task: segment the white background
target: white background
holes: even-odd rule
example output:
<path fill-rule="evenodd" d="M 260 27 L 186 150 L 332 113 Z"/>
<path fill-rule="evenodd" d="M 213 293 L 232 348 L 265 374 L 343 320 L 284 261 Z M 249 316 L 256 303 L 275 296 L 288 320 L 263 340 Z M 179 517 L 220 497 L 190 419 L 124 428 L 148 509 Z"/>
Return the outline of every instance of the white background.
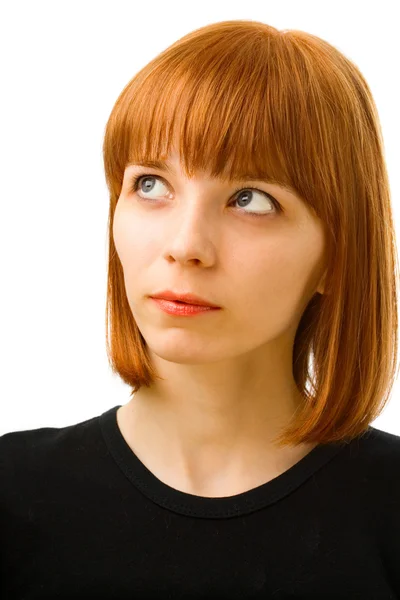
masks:
<path fill-rule="evenodd" d="M 88 419 L 129 400 L 129 388 L 112 373 L 107 361 L 105 342 L 105 304 L 106 296 L 108 191 L 105 183 L 102 160 L 102 143 L 106 121 L 120 92 L 137 71 L 173 42 L 195 29 L 213 22 L 235 19 L 259 20 L 281 29 L 301 29 L 329 41 L 357 64 L 369 83 L 380 115 L 392 192 L 397 234 L 400 240 L 398 143 L 400 136 L 398 66 L 400 47 L 396 2 L 390 0 L 375 2 L 246 1 L 234 2 L 150 2 L 107 0 L 2 1 L 0 5 L 0 54 L 1 58 L 0 135 L 1 194 L 0 245 L 1 288 L 0 299 L 0 433 L 42 427 L 61 427 Z M 400 435 L 399 382 L 395 384 L 390 402 L 382 415 L 373 423 L 376 427 Z"/>

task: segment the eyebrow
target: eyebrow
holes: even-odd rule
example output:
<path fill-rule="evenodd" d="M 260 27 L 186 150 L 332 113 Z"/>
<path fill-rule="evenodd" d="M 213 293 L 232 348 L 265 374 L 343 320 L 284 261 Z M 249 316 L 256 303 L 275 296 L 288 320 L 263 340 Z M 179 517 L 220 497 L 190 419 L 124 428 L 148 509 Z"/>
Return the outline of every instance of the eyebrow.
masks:
<path fill-rule="evenodd" d="M 152 168 L 157 169 L 172 175 L 177 175 L 172 165 L 167 161 L 160 161 L 140 160 L 142 161 L 128 163 L 128 166 L 139 166 Z M 233 181 L 240 182 L 244 182 L 249 180 L 253 180 L 262 181 L 268 184 L 276 185 L 281 188 L 292 194 L 297 195 L 295 190 L 292 187 L 272 181 L 266 178 L 260 177 L 256 177 L 249 175 L 245 175 L 241 178 L 231 180 Z"/>

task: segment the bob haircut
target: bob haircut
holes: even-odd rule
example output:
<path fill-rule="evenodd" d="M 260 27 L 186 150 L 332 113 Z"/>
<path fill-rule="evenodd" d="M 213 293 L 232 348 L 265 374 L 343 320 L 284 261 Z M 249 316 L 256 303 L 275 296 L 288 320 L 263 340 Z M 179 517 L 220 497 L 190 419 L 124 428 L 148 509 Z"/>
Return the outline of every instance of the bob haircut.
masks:
<path fill-rule="evenodd" d="M 184 174 L 190 179 L 197 170 L 209 170 L 212 176 L 222 180 L 261 179 L 292 187 L 325 226 L 327 255 L 325 294 L 315 293 L 301 316 L 293 346 L 293 376 L 304 400 L 288 426 L 275 440 L 279 447 L 304 443 L 348 442 L 366 432 L 385 407 L 398 371 L 398 263 L 388 175 L 385 163 L 383 138 L 378 113 L 369 86 L 357 67 L 336 48 L 316 36 L 297 30 L 281 30 L 257 21 L 235 20 L 218 22 L 193 31 L 163 51 L 132 78 L 120 94 L 106 124 L 103 146 L 105 176 L 110 196 L 108 228 L 109 245 L 106 320 L 107 355 L 112 371 L 133 389 L 130 395 L 158 379 L 144 340 L 133 317 L 126 296 L 122 267 L 112 238 L 113 219 L 127 165 L 132 162 L 165 160 L 175 141 Z"/>

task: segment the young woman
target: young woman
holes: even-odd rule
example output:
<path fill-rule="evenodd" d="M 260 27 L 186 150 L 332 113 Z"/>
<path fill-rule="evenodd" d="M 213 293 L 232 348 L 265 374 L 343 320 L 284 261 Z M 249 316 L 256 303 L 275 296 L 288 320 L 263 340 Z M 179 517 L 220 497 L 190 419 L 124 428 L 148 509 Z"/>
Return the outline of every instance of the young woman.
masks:
<path fill-rule="evenodd" d="M 378 114 L 369 87 L 357 67 L 329 43 L 302 31 L 276 29 L 258 21 L 217 22 L 187 34 L 144 67 L 123 89 L 109 117 L 104 138 L 104 168 L 110 195 L 108 294 L 106 316 L 107 344 L 111 367 L 132 390 L 130 401 L 74 426 L 11 432 L 0 437 L 2 469 L 0 490 L 2 598 L 216 598 L 335 598 L 391 599 L 400 598 L 400 437 L 370 426 L 386 405 L 398 368 L 398 267 L 389 185 Z"/>

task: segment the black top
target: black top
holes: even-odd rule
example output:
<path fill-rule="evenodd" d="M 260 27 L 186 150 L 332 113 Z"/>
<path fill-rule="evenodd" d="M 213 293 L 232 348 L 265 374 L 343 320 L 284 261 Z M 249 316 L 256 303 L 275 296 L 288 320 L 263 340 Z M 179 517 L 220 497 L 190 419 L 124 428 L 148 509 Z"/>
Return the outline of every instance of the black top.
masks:
<path fill-rule="evenodd" d="M 197 496 L 177 490 L 158 479 L 131 450 L 121 433 L 116 418 L 117 405 L 100 415 L 76 424 L 60 428 L 51 427 L 6 433 L 0 437 L 0 517 L 1 555 L 0 597 L 6 599 L 88 598 L 105 599 L 267 599 L 400 599 L 400 437 L 370 426 L 367 432 L 349 443 L 335 443 L 317 446 L 285 472 L 264 484 L 234 496 L 214 498 Z"/>

